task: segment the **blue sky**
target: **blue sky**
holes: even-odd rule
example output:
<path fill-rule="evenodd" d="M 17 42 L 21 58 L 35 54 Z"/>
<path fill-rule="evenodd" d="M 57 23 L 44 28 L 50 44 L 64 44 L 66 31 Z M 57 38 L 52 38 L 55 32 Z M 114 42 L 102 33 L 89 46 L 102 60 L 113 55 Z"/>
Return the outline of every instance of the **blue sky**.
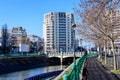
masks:
<path fill-rule="evenodd" d="M 26 29 L 27 33 L 29 34 L 33 34 L 39 36 L 43 38 L 42 30 L 43 26 L 43 16 L 45 13 L 52 12 L 69 12 L 74 13 L 73 8 L 75 8 L 78 4 L 79 0 L 0 0 L 0 26 L 2 29 L 2 25 L 7 24 L 9 29 L 13 29 L 12 28 L 17 26 L 21 26 Z"/>

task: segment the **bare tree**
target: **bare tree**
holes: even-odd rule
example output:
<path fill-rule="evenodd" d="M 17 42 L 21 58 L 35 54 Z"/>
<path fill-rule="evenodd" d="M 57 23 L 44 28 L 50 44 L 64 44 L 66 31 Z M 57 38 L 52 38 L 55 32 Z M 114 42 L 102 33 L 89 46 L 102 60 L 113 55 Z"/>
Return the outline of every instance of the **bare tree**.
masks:
<path fill-rule="evenodd" d="M 117 26 L 120 26 L 120 23 L 118 23 L 119 18 L 116 18 L 116 15 L 114 15 L 119 8 L 120 6 L 120 1 L 118 0 L 81 0 L 80 5 L 79 3 L 79 8 L 74 10 L 78 13 L 77 14 L 83 19 L 81 19 L 82 21 L 82 25 L 84 25 L 84 28 L 79 32 L 85 35 L 90 39 L 89 36 L 95 36 L 94 41 L 96 37 L 98 40 L 99 38 L 103 39 L 105 43 L 105 48 L 106 46 L 107 40 L 108 38 L 111 42 L 112 47 L 113 51 L 114 64 L 114 68 L 115 70 L 117 69 L 116 58 L 114 47 L 115 47 L 114 41 L 120 36 L 120 32 L 115 32 L 115 28 L 116 29 L 120 28 L 120 27 Z M 106 57 L 106 52 L 105 54 L 105 59 Z M 81 30 L 81 26 L 80 24 L 80 28 Z"/>
<path fill-rule="evenodd" d="M 3 25 L 2 32 L 2 41 L 3 53 L 6 54 L 8 53 L 8 36 L 7 25 L 5 25 L 7 24 Z"/>

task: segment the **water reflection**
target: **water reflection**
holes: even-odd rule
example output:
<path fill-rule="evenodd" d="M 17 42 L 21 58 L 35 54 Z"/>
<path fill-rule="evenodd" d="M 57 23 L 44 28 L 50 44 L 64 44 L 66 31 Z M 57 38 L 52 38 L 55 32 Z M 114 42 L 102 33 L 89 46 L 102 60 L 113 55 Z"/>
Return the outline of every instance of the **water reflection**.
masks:
<path fill-rule="evenodd" d="M 23 71 L 15 72 L 7 74 L 1 75 L 0 76 L 0 80 L 24 80 L 26 78 L 40 74 L 45 72 L 49 72 L 55 70 L 60 70 L 61 68 L 60 64 L 59 66 L 50 66 L 41 68 L 37 68 Z M 65 69 L 65 66 L 62 66 L 63 69 Z"/>

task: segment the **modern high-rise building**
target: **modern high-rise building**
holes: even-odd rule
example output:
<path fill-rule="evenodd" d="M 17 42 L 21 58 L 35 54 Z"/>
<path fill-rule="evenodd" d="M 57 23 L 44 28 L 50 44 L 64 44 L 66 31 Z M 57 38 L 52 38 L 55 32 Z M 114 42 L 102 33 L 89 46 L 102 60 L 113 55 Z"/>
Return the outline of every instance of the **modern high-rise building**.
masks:
<path fill-rule="evenodd" d="M 73 51 L 74 47 L 75 37 L 74 28 L 73 30 L 72 25 L 74 22 L 74 17 L 72 13 L 62 12 L 51 12 L 44 15 L 43 31 L 44 41 L 44 52 L 62 52 L 60 51 L 65 52 L 69 52 Z"/>

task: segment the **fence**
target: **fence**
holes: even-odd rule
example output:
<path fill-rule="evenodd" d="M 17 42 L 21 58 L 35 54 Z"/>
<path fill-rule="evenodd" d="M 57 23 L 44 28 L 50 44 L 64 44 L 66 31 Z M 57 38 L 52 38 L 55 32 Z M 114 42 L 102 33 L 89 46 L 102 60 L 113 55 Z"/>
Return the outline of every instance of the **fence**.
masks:
<path fill-rule="evenodd" d="M 82 72 L 83 65 L 86 58 L 89 57 L 97 56 L 97 54 L 95 53 L 91 53 L 86 55 L 85 53 L 83 56 L 77 60 L 75 64 L 72 64 L 72 69 L 70 73 L 66 74 L 63 75 L 62 80 L 80 80 L 81 79 L 80 75 Z"/>

